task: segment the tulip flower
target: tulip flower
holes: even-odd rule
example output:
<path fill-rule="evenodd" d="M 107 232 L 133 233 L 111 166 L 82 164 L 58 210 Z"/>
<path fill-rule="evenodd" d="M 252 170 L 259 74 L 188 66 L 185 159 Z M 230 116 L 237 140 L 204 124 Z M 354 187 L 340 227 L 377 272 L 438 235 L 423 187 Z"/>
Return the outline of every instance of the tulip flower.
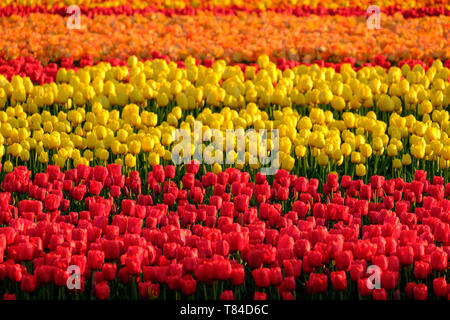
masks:
<path fill-rule="evenodd" d="M 380 288 L 382 289 L 375 289 L 372 291 L 372 295 L 374 300 L 387 300 L 387 294 L 384 288 Z"/>
<path fill-rule="evenodd" d="M 262 292 L 255 292 L 254 296 L 254 300 L 267 300 L 267 294 Z"/>
<path fill-rule="evenodd" d="M 259 268 L 252 271 L 252 275 L 254 279 L 256 286 L 263 288 L 270 286 L 271 280 L 270 273 L 270 269 L 263 268 Z"/>
<path fill-rule="evenodd" d="M 97 283 L 95 286 L 95 293 L 96 297 L 100 300 L 107 300 L 109 297 L 110 293 L 110 289 L 107 282 L 100 282 L 102 283 Z"/>
<path fill-rule="evenodd" d="M 434 294 L 438 297 L 447 297 L 448 285 L 444 277 L 439 277 L 441 278 L 435 278 L 433 281 L 433 290 Z"/>
<path fill-rule="evenodd" d="M 233 291 L 229 290 L 225 290 L 225 292 L 224 290 L 220 296 L 220 300 L 234 300 L 234 296 Z"/>
<path fill-rule="evenodd" d="M 195 294 L 196 290 L 196 282 L 189 274 L 181 279 L 181 290 L 183 294 L 187 295 L 191 295 Z"/>
<path fill-rule="evenodd" d="M 36 289 L 37 283 L 36 277 L 34 275 L 26 274 L 24 275 L 23 276 L 21 282 L 21 290 L 25 292 L 30 293 L 32 292 Z"/>
<path fill-rule="evenodd" d="M 347 286 L 347 279 L 345 271 L 333 271 L 331 274 L 331 280 L 332 284 L 335 289 L 335 290 L 340 291 L 346 290 Z"/>
<path fill-rule="evenodd" d="M 413 291 L 413 295 L 415 300 L 426 300 L 428 295 L 428 289 L 426 285 L 424 284 L 416 284 L 414 287 Z"/>
<path fill-rule="evenodd" d="M 97 250 L 89 250 L 88 253 L 87 263 L 90 270 L 91 269 L 95 270 L 97 269 L 101 269 L 105 258 L 105 254 L 103 251 Z"/>
<path fill-rule="evenodd" d="M 442 271 L 446 269 L 447 268 L 448 258 L 448 254 L 439 250 L 435 250 L 431 255 L 431 268 L 434 270 Z"/>
<path fill-rule="evenodd" d="M 327 289 L 328 282 L 327 277 L 325 274 L 312 273 L 311 274 L 306 284 L 306 288 L 308 293 L 311 294 L 317 294 L 324 293 Z"/>

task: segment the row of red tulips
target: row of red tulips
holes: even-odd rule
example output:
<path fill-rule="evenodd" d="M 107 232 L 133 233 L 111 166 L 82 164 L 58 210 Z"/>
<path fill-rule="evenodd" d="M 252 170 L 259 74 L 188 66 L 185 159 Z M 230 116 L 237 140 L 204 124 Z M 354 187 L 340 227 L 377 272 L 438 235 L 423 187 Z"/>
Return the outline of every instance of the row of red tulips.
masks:
<path fill-rule="evenodd" d="M 37 299 L 59 298 L 64 299 L 118 298 L 143 299 L 155 298 L 238 299 L 294 299 L 358 299 L 450 298 L 450 286 L 447 282 L 450 247 L 450 185 L 437 175 L 430 182 L 425 171 L 416 171 L 414 181 L 407 182 L 400 178 L 388 180 L 381 176 L 373 176 L 367 185 L 362 181 L 330 174 L 321 187 L 318 180 L 294 176 L 281 169 L 273 178 L 257 173 L 255 177 L 233 168 L 217 174 L 207 172 L 198 164 L 192 163 L 185 166 L 154 166 L 144 181 L 136 170 L 125 176 L 119 165 L 89 167 L 81 165 L 65 172 L 54 166 L 48 166 L 47 171 L 33 175 L 26 167 L 17 167 L 5 176 L 1 184 L 0 205 L 0 293 L 4 298 Z M 78 266 L 80 287 L 72 290 L 66 286 L 72 279 L 69 266 Z M 375 265 L 381 273 L 370 275 L 369 265 Z M 376 285 L 378 275 L 380 286 L 374 288 L 367 282 L 374 280 Z"/>
<path fill-rule="evenodd" d="M 265 11 L 272 11 L 300 17 L 312 15 L 325 16 L 331 15 L 350 16 L 368 16 L 367 8 L 356 7 L 327 8 L 320 5 L 313 7 L 304 5 L 299 7 L 268 8 L 265 10 L 234 6 L 226 7 L 206 7 L 198 8 L 186 7 L 182 9 L 172 8 L 158 8 L 150 6 L 141 9 L 133 8 L 127 4 L 122 6 L 106 7 L 99 7 L 91 8 L 80 6 L 80 10 L 81 14 L 91 18 L 97 15 L 127 15 L 161 13 L 168 16 L 181 15 L 196 15 L 200 12 L 211 12 L 215 15 L 236 15 L 240 13 L 245 13 L 249 14 L 253 13 L 260 14 Z M 442 6 L 435 6 L 406 9 L 394 6 L 390 6 L 379 10 L 388 15 L 401 14 L 406 18 L 415 18 L 429 16 L 450 15 L 450 10 Z M 27 16 L 33 13 L 44 13 L 57 14 L 63 16 L 67 15 L 67 7 L 60 7 L 56 6 L 49 8 L 42 6 L 22 6 L 11 5 L 0 8 L 0 17 L 4 16 L 8 17 L 12 15 Z"/>

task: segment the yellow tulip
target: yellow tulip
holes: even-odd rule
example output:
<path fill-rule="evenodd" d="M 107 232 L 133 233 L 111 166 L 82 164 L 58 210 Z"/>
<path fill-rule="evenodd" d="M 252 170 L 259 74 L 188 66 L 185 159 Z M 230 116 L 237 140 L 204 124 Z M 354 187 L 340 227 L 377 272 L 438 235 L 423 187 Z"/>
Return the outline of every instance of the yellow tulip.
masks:
<path fill-rule="evenodd" d="M 125 165 L 129 168 L 134 168 L 136 164 L 136 160 L 135 156 L 134 156 L 131 154 L 127 154 L 125 157 Z"/>
<path fill-rule="evenodd" d="M 366 175 L 366 168 L 364 164 L 358 164 L 357 166 L 356 164 L 356 169 L 355 171 L 357 176 L 361 177 L 365 175 Z"/>
<path fill-rule="evenodd" d="M 3 166 L 3 170 L 7 173 L 9 173 L 13 171 L 13 165 L 11 161 L 7 161 L 5 162 L 4 162 Z"/>

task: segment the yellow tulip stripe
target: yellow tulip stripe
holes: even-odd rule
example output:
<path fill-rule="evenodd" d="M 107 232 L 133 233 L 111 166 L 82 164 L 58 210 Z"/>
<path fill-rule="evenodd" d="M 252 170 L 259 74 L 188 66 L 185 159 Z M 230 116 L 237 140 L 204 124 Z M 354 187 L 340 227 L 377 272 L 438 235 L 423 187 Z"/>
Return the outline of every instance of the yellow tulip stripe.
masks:
<path fill-rule="evenodd" d="M 216 61 L 211 68 L 196 65 L 193 57 L 185 60 L 186 69 L 159 59 L 143 62 L 132 56 L 128 61 L 128 66 L 114 67 L 105 62 L 76 71 L 60 69 L 55 83 L 35 85 L 26 77 L 14 76 L 10 82 L 0 75 L 0 151 L 5 171 L 9 172 L 17 165 L 25 165 L 38 171 L 49 162 L 66 169 L 81 164 L 123 163 L 129 169 L 137 167 L 171 162 L 171 151 L 176 143 L 173 134 L 176 128 L 188 129 L 194 139 L 194 121 L 202 121 L 204 133 L 208 128 L 222 130 L 244 128 L 279 130 L 280 167 L 306 176 L 312 176 L 331 171 L 362 177 L 390 171 L 395 175 L 404 175 L 409 165 L 446 174 L 450 165 L 450 124 L 448 108 L 450 95 L 449 70 L 437 59 L 426 72 L 419 64 L 412 68 L 407 65 L 386 70 L 380 67 L 365 67 L 356 72 L 345 63 L 338 72 L 331 68 L 301 66 L 281 72 L 265 55 L 258 57 L 259 73 L 250 65 L 243 74 L 240 67 L 227 65 L 224 61 Z M 248 165 L 250 156 L 246 152 L 246 165 L 234 165 L 239 168 L 259 169 L 259 164 Z M 240 150 L 236 148 L 223 150 L 224 156 L 234 158 Z M 214 164 L 211 169 L 216 172 L 223 170 L 220 164 Z"/>

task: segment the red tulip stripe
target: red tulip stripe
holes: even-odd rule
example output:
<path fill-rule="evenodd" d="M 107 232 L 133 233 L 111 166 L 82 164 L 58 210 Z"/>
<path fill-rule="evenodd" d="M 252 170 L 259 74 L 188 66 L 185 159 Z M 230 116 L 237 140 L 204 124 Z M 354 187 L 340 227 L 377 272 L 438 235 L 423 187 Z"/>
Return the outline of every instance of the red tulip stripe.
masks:
<path fill-rule="evenodd" d="M 97 15 L 125 15 L 130 16 L 138 14 L 142 15 L 160 13 L 168 16 L 183 15 L 189 15 L 194 16 L 206 12 L 212 13 L 216 15 L 260 14 L 266 11 L 270 11 L 300 17 L 312 15 L 325 16 L 368 16 L 367 8 L 354 7 L 329 8 L 319 5 L 315 7 L 304 5 L 300 7 L 292 7 L 288 6 L 275 8 L 268 8 L 264 10 L 235 6 L 225 7 L 209 7 L 193 8 L 188 6 L 184 8 L 160 8 L 149 6 L 142 9 L 133 8 L 127 4 L 122 6 L 106 7 L 86 7 L 80 6 L 80 13 L 85 16 L 91 18 Z M 394 6 L 388 6 L 380 9 L 380 12 L 389 15 L 400 14 L 405 18 L 416 18 L 428 16 L 440 16 L 438 15 L 450 16 L 450 9 L 443 6 L 437 6 L 421 7 L 406 9 Z M 4 16 L 8 17 L 14 15 L 25 17 L 34 13 L 54 14 L 56 15 L 67 16 L 67 6 L 55 6 L 48 8 L 44 6 L 31 6 L 9 5 L 0 8 L 0 17 Z"/>
<path fill-rule="evenodd" d="M 4 176 L 1 186 L 0 201 L 0 292 L 4 299 L 42 298 L 89 299 L 92 295 L 101 300 L 112 298 L 147 299 L 179 299 L 192 296 L 198 299 L 276 299 L 351 298 L 383 300 L 388 299 L 450 299 L 450 288 L 446 279 L 450 249 L 450 184 L 437 175 L 427 180 L 427 172 L 416 170 L 413 181 L 373 176 L 367 185 L 362 181 L 330 174 L 321 187 L 318 180 L 294 176 L 281 169 L 271 178 L 258 173 L 254 176 L 231 167 L 220 173 L 204 172 L 200 165 L 192 163 L 185 166 L 156 166 L 143 178 L 135 170 L 125 177 L 119 164 L 91 167 L 82 165 L 64 172 L 55 166 L 48 166 L 46 172 L 32 174 L 27 168 L 19 166 Z"/>

